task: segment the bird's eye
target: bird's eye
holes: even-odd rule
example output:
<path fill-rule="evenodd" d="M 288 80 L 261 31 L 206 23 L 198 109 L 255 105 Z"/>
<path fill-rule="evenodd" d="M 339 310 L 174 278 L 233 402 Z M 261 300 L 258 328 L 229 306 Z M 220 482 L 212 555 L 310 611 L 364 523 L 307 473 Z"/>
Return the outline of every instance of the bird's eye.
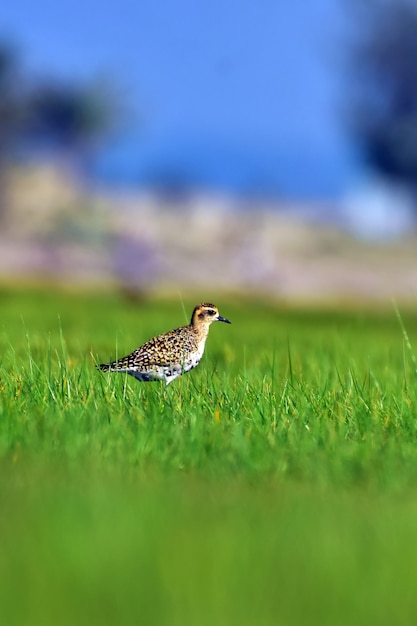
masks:
<path fill-rule="evenodd" d="M 216 314 L 216 311 L 212 309 L 210 309 L 207 311 L 210 316 L 212 316 Z"/>

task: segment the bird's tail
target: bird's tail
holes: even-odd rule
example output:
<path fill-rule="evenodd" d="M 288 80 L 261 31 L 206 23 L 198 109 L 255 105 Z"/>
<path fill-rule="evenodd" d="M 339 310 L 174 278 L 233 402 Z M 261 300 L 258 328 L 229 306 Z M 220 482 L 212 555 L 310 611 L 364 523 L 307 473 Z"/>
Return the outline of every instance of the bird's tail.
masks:
<path fill-rule="evenodd" d="M 106 371 L 109 372 L 114 371 L 114 363 L 102 363 L 96 365 L 96 368 L 102 371 Z"/>
<path fill-rule="evenodd" d="M 99 364 L 96 366 L 99 370 L 107 372 L 113 372 L 122 371 L 129 367 L 130 363 L 129 360 L 129 356 L 120 359 L 112 362 Z"/>

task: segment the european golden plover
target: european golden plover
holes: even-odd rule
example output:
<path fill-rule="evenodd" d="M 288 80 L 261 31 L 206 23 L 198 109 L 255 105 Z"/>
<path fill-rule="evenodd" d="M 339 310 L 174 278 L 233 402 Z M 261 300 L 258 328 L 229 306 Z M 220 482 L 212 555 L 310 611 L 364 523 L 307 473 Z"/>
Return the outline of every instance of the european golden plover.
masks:
<path fill-rule="evenodd" d="M 166 385 L 186 372 L 192 369 L 198 365 L 203 355 L 206 341 L 211 323 L 217 321 L 224 322 L 230 324 L 229 320 L 221 316 L 216 306 L 209 303 L 202 303 L 195 307 L 189 325 L 175 329 L 151 339 L 127 356 L 116 361 L 97 366 L 103 371 L 126 373 L 131 375 L 140 381 L 165 381 Z"/>

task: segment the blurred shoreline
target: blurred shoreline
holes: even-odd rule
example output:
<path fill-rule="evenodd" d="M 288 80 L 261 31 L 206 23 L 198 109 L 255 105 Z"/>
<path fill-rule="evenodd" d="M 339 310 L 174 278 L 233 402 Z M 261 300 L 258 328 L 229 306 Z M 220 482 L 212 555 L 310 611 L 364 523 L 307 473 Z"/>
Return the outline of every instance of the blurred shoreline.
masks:
<path fill-rule="evenodd" d="M 234 198 L 208 196 L 201 193 L 182 197 L 169 197 L 132 191 L 116 194 L 82 185 L 63 168 L 45 164 L 13 168 L 8 175 L 0 236 L 0 285 L 51 285 L 98 289 L 116 288 L 131 294 L 163 293 L 225 292 L 307 304 L 350 302 L 390 303 L 394 299 L 400 302 L 415 303 L 417 294 L 417 266 L 415 262 L 417 236 L 414 232 L 387 242 L 361 240 L 335 224 L 306 220 L 302 205 L 251 200 L 241 204 Z"/>

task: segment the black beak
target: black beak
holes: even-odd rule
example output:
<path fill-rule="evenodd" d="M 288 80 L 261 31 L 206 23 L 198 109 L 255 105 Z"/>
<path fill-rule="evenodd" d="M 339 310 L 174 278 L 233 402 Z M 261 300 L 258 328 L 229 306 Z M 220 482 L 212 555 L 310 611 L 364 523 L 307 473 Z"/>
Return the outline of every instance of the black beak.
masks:
<path fill-rule="evenodd" d="M 231 324 L 231 321 L 226 318 L 223 317 L 219 315 L 217 319 L 217 321 L 223 322 L 226 323 Z"/>

